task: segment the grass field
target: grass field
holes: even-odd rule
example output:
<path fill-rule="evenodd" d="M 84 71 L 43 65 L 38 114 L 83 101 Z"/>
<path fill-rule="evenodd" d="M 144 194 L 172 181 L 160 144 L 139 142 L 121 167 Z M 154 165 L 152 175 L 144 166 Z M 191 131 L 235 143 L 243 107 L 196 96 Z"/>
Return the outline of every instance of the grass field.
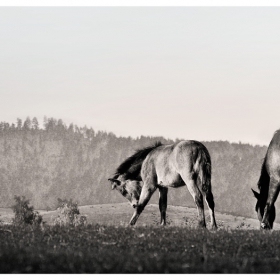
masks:
<path fill-rule="evenodd" d="M 88 225 L 76 227 L 61 227 L 48 225 L 57 215 L 57 211 L 40 211 L 47 224 L 42 228 L 35 229 L 31 227 L 21 228 L 6 224 L 13 216 L 11 209 L 0 209 L 1 219 L 4 223 L 0 226 L 0 273 L 280 273 L 280 231 L 265 232 L 258 230 L 259 224 L 257 220 L 217 213 L 218 231 L 195 229 L 196 209 L 191 208 L 168 206 L 168 224 L 165 228 L 158 225 L 159 213 L 157 205 L 148 205 L 134 228 L 127 225 L 134 210 L 126 203 L 79 207 L 82 214 L 87 216 Z M 279 229 L 278 223 L 275 229 Z"/>
<path fill-rule="evenodd" d="M 7 273 L 279 273 L 280 243 L 280 236 L 279 231 L 269 232 L 263 232 L 255 230 L 238 230 L 230 231 L 222 230 L 214 232 L 202 230 L 178 227 L 168 227 L 140 226 L 136 227 L 88 225 L 84 227 L 46 227 L 42 230 L 33 230 L 29 228 L 22 229 L 9 226 L 2 226 L 0 230 L 0 273 Z"/>

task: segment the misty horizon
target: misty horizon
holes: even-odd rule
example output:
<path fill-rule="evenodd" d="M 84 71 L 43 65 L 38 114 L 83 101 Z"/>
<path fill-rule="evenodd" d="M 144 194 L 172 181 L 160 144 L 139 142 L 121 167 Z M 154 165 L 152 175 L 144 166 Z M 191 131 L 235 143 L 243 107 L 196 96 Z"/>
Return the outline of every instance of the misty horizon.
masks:
<path fill-rule="evenodd" d="M 0 7 L 0 33 L 2 40 L 0 58 L 1 90 L 0 121 L 14 122 L 17 117 L 35 116 L 41 120 L 46 116 L 62 119 L 67 123 L 75 123 L 81 126 L 86 125 L 97 130 L 112 132 L 119 136 L 134 137 L 145 135 L 154 136 L 158 135 L 172 139 L 196 139 L 202 141 L 223 141 L 238 142 L 262 145 L 268 145 L 273 134 L 279 127 L 278 115 L 280 101 L 278 71 L 280 63 L 280 7 Z"/>

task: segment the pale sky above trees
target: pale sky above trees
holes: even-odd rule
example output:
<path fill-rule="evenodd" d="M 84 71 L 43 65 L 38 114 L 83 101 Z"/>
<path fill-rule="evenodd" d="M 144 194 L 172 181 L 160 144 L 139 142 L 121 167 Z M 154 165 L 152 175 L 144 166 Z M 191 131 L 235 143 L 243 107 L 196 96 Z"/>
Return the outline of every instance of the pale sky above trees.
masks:
<path fill-rule="evenodd" d="M 0 7 L 0 91 L 1 95 L 0 110 L 0 121 L 15 122 L 17 118 L 37 117 L 41 124 L 44 116 L 61 119 L 67 123 L 75 123 L 81 126 L 86 125 L 97 130 L 111 131 L 118 135 L 134 137 L 144 135 L 202 140 L 223 140 L 268 145 L 275 130 L 280 128 L 280 7 Z"/>

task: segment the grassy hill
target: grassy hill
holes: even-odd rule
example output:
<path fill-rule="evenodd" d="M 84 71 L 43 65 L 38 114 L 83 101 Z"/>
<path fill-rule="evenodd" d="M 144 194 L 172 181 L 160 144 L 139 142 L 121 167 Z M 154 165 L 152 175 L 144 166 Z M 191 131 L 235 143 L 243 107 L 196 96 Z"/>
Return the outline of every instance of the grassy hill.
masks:
<path fill-rule="evenodd" d="M 128 203 L 117 203 L 113 204 L 106 204 L 79 206 L 80 214 L 86 216 L 88 224 L 97 224 L 107 226 L 127 226 L 134 210 Z M 167 226 L 192 228 L 196 228 L 197 218 L 197 212 L 196 208 L 177 206 L 173 206 L 169 205 L 167 213 Z M 231 230 L 238 229 L 248 230 L 259 229 L 259 221 L 256 219 L 249 218 L 216 212 L 216 217 L 218 228 L 221 229 Z M 157 204 L 148 204 L 138 220 L 136 226 L 159 226 L 160 216 Z M 6 223 L 10 223 L 14 216 L 11 208 L 0 208 L 0 221 Z M 58 215 L 58 211 L 52 211 L 38 210 L 47 224 L 51 225 Z M 205 212 L 207 225 L 210 221 L 207 209 Z M 274 225 L 274 230 L 280 230 L 280 224 L 276 223 Z"/>

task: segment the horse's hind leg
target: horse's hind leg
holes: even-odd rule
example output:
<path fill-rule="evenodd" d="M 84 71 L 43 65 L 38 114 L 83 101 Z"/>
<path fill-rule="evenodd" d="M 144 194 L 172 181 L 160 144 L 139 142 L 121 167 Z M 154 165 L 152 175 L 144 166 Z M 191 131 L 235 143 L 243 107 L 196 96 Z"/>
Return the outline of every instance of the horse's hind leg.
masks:
<path fill-rule="evenodd" d="M 162 225 L 166 225 L 166 216 L 167 202 L 167 198 L 168 188 L 160 187 L 158 187 L 159 191 L 159 208 L 161 215 L 161 220 L 160 224 Z"/>
<path fill-rule="evenodd" d="M 206 227 L 204 211 L 203 196 L 201 192 L 193 179 L 185 180 L 183 179 L 186 184 L 188 189 L 192 196 L 195 202 L 197 207 L 199 220 L 198 225 L 201 227 Z"/>
<path fill-rule="evenodd" d="M 205 199 L 207 203 L 209 210 L 211 221 L 211 225 L 212 229 L 217 229 L 216 221 L 215 218 L 214 209 L 215 205 L 213 195 L 211 191 L 212 190 L 209 190 L 205 191 Z"/>
<path fill-rule="evenodd" d="M 130 225 L 134 225 L 150 199 L 152 195 L 156 189 L 156 187 L 155 185 L 151 183 L 151 184 L 144 183 L 143 187 L 142 188 L 141 193 L 138 204 L 134 213 L 130 221 Z"/>

